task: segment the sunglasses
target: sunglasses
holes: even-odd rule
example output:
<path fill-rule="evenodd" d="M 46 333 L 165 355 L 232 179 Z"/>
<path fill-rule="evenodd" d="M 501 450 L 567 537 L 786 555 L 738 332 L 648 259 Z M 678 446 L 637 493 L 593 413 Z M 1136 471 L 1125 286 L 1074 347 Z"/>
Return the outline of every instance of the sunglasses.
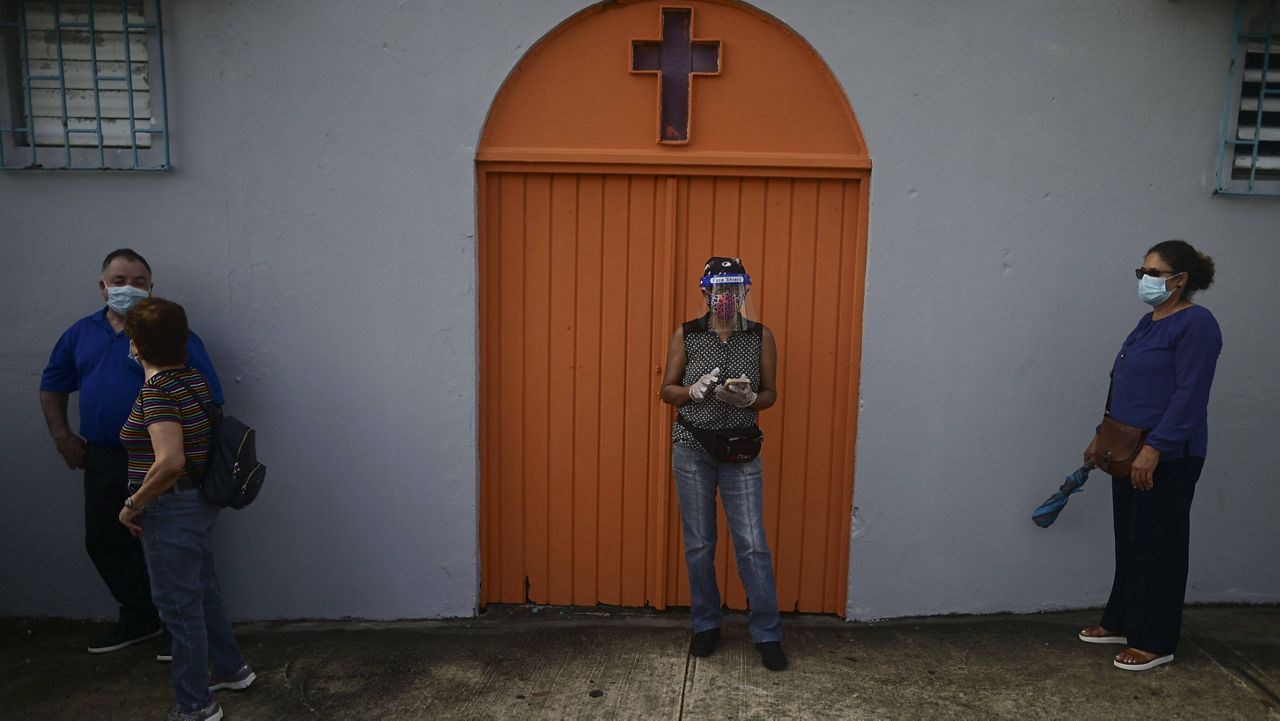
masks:
<path fill-rule="evenodd" d="M 1157 278 L 1168 277 L 1179 274 L 1179 272 L 1162 270 L 1155 268 L 1137 268 L 1134 270 L 1136 278 L 1140 279 L 1146 276 L 1156 277 Z"/>

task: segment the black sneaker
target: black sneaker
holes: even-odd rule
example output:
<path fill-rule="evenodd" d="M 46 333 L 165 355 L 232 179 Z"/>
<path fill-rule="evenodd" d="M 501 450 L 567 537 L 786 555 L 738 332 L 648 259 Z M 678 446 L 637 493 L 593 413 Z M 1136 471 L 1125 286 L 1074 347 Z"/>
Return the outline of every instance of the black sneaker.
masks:
<path fill-rule="evenodd" d="M 772 671 L 780 671 L 788 668 L 788 661 L 780 642 L 766 642 L 756 643 L 755 645 L 761 656 L 762 664 L 768 669 Z"/>
<path fill-rule="evenodd" d="M 172 647 L 173 641 L 172 636 L 166 635 L 162 641 L 162 647 L 157 651 L 156 658 L 157 662 L 172 662 Z"/>
<path fill-rule="evenodd" d="M 715 628 L 693 634 L 690 646 L 689 653 L 696 657 L 707 657 L 713 654 L 721 633 L 720 628 Z"/>
<path fill-rule="evenodd" d="M 122 649 L 131 645 L 157 637 L 161 634 L 161 629 L 157 627 L 141 630 L 126 627 L 118 623 L 110 628 L 93 641 L 88 647 L 88 652 L 94 654 L 111 652 Z"/>

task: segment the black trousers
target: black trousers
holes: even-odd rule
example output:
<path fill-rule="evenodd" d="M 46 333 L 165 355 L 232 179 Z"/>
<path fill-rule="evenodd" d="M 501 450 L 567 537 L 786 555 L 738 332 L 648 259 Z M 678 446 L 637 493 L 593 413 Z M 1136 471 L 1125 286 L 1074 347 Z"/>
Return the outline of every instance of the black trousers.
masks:
<path fill-rule="evenodd" d="M 90 444 L 87 449 L 84 479 L 86 549 L 99 574 L 120 606 L 120 623 L 132 629 L 145 630 L 159 627 L 158 615 L 151 598 L 149 578 L 141 545 L 119 521 L 118 517 L 127 495 L 127 455 L 125 449 L 107 447 Z"/>
<path fill-rule="evenodd" d="M 1134 490 L 1129 479 L 1112 479 L 1112 488 L 1116 564 L 1113 586 L 1101 623 L 1104 628 L 1126 635 L 1130 647 L 1160 655 L 1174 654 L 1179 639 L 1188 570 L 1190 511 L 1197 482 L 1205 459 L 1184 457 L 1159 463 L 1154 474 L 1154 487 L 1148 491 Z"/>

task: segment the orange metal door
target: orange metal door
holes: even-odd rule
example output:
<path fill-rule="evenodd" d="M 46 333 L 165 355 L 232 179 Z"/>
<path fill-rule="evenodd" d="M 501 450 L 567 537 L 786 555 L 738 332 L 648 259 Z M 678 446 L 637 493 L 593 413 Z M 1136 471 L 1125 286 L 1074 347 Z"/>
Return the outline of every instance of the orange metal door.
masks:
<path fill-rule="evenodd" d="M 670 235 L 671 190 L 667 182 L 653 176 L 493 173 L 485 175 L 481 260 L 481 434 L 483 602 L 644 606 L 661 580 L 660 549 L 667 493 L 661 483 L 663 410 L 654 395 L 670 322 Z"/>
<path fill-rule="evenodd" d="M 697 305 L 696 275 L 708 255 L 741 255 L 755 282 L 753 296 L 757 310 L 778 339 L 780 402 L 764 414 L 765 513 L 782 610 L 844 613 L 856 415 L 866 198 L 865 173 L 851 172 L 844 177 L 666 176 L 656 169 L 649 174 L 532 173 L 493 169 L 481 172 L 481 491 L 482 603 L 688 605 L 688 589 L 669 456 L 671 409 L 657 398 L 667 343 L 676 325 Z M 721 512 L 718 566 L 726 602 L 732 609 L 746 606 Z"/>

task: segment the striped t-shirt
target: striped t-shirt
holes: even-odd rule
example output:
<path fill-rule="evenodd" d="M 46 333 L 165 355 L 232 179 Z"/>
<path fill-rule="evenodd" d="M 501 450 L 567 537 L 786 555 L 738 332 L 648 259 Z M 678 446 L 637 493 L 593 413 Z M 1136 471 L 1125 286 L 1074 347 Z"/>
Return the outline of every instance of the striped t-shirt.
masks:
<path fill-rule="evenodd" d="M 201 404 L 188 388 L 195 391 L 204 402 L 213 403 L 207 383 L 201 373 L 189 367 L 184 368 L 161 371 L 144 382 L 131 411 L 120 432 L 120 438 L 128 454 L 128 481 L 131 487 L 138 487 L 155 461 L 155 453 L 148 430 L 151 424 L 159 422 L 176 422 L 182 425 L 186 460 L 202 469 L 208 459 L 212 423 Z M 185 467 L 179 477 L 187 476 Z"/>

